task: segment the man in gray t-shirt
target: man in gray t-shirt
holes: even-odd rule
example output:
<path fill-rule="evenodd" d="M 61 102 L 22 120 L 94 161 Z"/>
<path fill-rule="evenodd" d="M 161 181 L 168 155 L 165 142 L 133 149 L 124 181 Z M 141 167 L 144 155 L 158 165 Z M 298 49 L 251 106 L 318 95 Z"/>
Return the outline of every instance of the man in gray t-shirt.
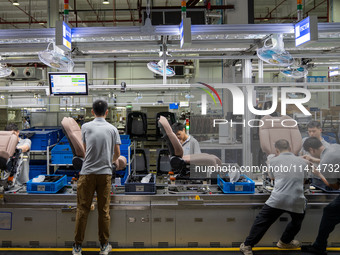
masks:
<path fill-rule="evenodd" d="M 8 125 L 7 125 L 5 129 L 7 131 L 14 131 L 18 138 L 18 143 L 16 147 L 16 148 L 21 150 L 24 157 L 24 159 L 21 163 L 21 164 L 17 170 L 18 174 L 15 184 L 19 185 L 23 185 L 29 181 L 29 158 L 30 154 L 29 154 L 31 146 L 31 140 L 26 138 L 27 139 L 21 139 L 19 136 L 19 130 L 16 124 L 12 123 Z"/>
<path fill-rule="evenodd" d="M 285 212 L 290 214 L 292 220 L 287 226 L 280 239 L 277 244 L 278 247 L 283 249 L 298 248 L 300 245 L 299 241 L 293 239 L 299 231 L 305 214 L 306 202 L 303 186 L 304 186 L 305 173 L 308 168 L 308 162 L 294 155 L 291 151 L 289 143 L 287 140 L 281 139 L 276 142 L 275 146 L 278 156 L 271 159 L 269 168 L 272 173 L 275 180 L 274 189 L 256 219 L 245 242 L 241 244 L 240 249 L 241 252 L 246 255 L 252 255 L 252 247 L 258 243 L 272 224 Z"/>
<path fill-rule="evenodd" d="M 98 215 L 98 232 L 100 244 L 100 255 L 106 255 L 110 252 L 112 248 L 108 241 L 110 232 L 110 202 L 111 182 L 113 162 L 117 160 L 120 155 L 120 137 L 117 128 L 105 121 L 108 111 L 108 103 L 102 100 L 98 100 L 93 103 L 92 114 L 96 117 L 93 121 L 82 125 L 82 137 L 86 153 L 82 168 L 80 172 L 80 176 L 77 185 L 77 208 L 75 232 L 75 241 L 72 253 L 74 255 L 81 255 L 82 250 L 81 246 L 84 238 L 87 221 L 87 218 L 93 199 L 95 191 L 97 195 Z"/>
<path fill-rule="evenodd" d="M 183 155 L 184 155 L 200 154 L 201 152 L 200 147 L 198 141 L 192 136 L 187 134 L 185 130 L 185 126 L 182 124 L 178 122 L 172 125 L 173 132 L 174 132 L 182 145 L 183 149 Z"/>
<path fill-rule="evenodd" d="M 322 136 L 322 130 L 320 122 L 316 121 L 310 121 L 307 125 L 308 136 L 303 138 L 302 141 L 302 145 L 306 140 L 309 137 L 315 137 L 320 140 L 322 144 L 326 147 L 327 147 L 330 145 L 327 141 L 326 142 Z M 302 156 L 305 155 L 310 155 L 309 152 L 305 151 L 303 147 L 302 147 L 299 154 Z"/>
<path fill-rule="evenodd" d="M 311 156 L 304 156 L 313 163 L 320 163 L 318 167 L 314 170 L 314 174 L 320 178 L 326 185 L 335 190 L 339 190 L 340 186 L 340 145 L 336 144 L 332 144 L 326 148 L 316 137 L 310 137 L 303 144 L 304 149 L 309 152 Z M 324 208 L 322 218 L 321 220 L 317 237 L 313 245 L 302 246 L 301 251 L 322 255 L 326 254 L 327 242 L 329 236 L 339 222 L 340 224 L 340 195 Z"/>

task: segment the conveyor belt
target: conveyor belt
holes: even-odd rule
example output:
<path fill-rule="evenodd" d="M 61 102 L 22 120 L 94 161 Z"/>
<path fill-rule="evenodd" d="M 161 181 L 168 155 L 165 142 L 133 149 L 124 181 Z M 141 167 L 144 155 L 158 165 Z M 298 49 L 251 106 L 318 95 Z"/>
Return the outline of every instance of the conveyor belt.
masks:
<path fill-rule="evenodd" d="M 218 255 L 222 254 L 235 255 L 240 255 L 241 253 L 238 248 L 146 248 L 140 249 L 134 248 L 116 249 L 116 248 L 112 250 L 112 255 L 155 255 L 159 254 L 172 255 Z M 72 248 L 0 248 L 0 254 L 21 255 L 25 254 L 32 255 L 39 254 L 50 255 L 54 254 L 59 255 L 70 255 Z M 255 255 L 310 255 L 310 253 L 304 253 L 299 250 L 301 249 L 289 250 L 282 250 L 275 247 L 254 247 L 253 250 Z M 84 248 L 82 253 L 90 255 L 94 254 L 98 254 L 99 250 L 98 248 Z M 328 248 L 328 255 L 340 255 L 340 248 Z"/>

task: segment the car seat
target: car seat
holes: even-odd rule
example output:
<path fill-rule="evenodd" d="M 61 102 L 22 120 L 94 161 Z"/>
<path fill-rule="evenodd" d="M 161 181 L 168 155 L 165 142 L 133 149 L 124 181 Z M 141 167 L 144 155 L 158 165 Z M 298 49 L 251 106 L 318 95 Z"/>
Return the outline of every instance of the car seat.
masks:
<path fill-rule="evenodd" d="M 0 131 L 0 166 L 1 186 L 3 186 L 7 189 L 11 188 L 15 184 L 16 178 L 20 173 L 19 172 L 20 167 L 23 160 L 22 154 L 20 149 L 15 149 L 18 143 L 18 139 L 14 132 L 15 131 Z"/>
<path fill-rule="evenodd" d="M 139 112 L 132 112 L 128 114 L 126 126 L 126 134 L 130 135 L 130 137 L 146 137 L 147 133 L 147 116 L 145 113 Z"/>
<path fill-rule="evenodd" d="M 164 116 L 160 116 L 159 121 L 159 126 L 165 140 L 168 146 L 170 153 L 170 163 L 172 170 L 176 173 L 178 173 L 177 178 L 183 178 L 190 177 L 189 175 L 190 169 L 196 169 L 196 167 L 201 167 L 205 166 L 216 167 L 221 165 L 221 160 L 217 156 L 210 154 L 204 153 L 187 155 L 183 156 L 183 150 L 182 146 L 179 141 L 172 129 L 168 121 Z M 210 176 L 205 176 L 208 178 Z"/>
<path fill-rule="evenodd" d="M 161 133 L 159 128 L 158 125 L 158 121 L 160 116 L 165 116 L 163 117 L 167 118 L 171 126 L 176 122 L 175 114 L 171 112 L 158 112 L 156 116 L 156 137 L 161 137 Z"/>
<path fill-rule="evenodd" d="M 75 169 L 81 169 L 85 155 L 85 150 L 83 144 L 82 138 L 81 131 L 80 127 L 74 119 L 70 117 L 64 117 L 62 121 L 61 122 L 62 128 L 69 142 L 74 156 L 72 160 L 72 163 Z M 120 156 L 114 163 L 116 169 L 113 170 L 121 170 L 125 169 L 127 162 L 126 158 L 124 156 Z"/>

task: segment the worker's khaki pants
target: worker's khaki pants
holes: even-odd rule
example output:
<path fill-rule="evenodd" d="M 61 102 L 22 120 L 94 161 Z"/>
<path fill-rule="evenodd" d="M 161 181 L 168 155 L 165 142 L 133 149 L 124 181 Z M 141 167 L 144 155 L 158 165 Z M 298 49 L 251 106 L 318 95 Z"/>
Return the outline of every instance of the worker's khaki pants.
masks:
<path fill-rule="evenodd" d="M 95 190 L 97 194 L 98 218 L 98 230 L 99 240 L 101 244 L 106 244 L 109 238 L 110 220 L 110 209 L 109 207 L 110 203 L 111 181 L 111 175 L 96 175 L 93 174 L 89 175 L 80 175 L 77 185 L 77 211 L 76 215 L 75 238 L 75 242 L 77 245 L 81 245 L 83 241 L 87 222 L 88 215 L 90 210 L 93 199 L 94 194 Z"/>

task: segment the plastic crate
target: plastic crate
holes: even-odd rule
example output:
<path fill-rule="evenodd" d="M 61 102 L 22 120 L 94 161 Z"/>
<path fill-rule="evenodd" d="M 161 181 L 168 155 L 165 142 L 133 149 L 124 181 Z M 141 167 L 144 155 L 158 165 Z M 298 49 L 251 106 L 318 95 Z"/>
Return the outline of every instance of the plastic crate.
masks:
<path fill-rule="evenodd" d="M 128 176 L 125 183 L 125 194 L 130 195 L 147 195 L 156 194 L 156 184 L 155 182 L 156 178 L 154 174 L 153 174 L 151 179 L 149 183 L 143 183 L 137 182 L 135 183 L 131 182 L 131 175 Z M 140 182 L 141 180 L 141 179 L 146 175 L 136 175 L 133 177 L 137 177 Z"/>
<path fill-rule="evenodd" d="M 69 144 L 57 144 L 51 151 L 51 163 L 54 164 L 68 164 L 72 165 L 72 163 L 73 155 L 72 150 Z"/>
<path fill-rule="evenodd" d="M 67 178 L 65 174 L 64 176 L 60 175 L 45 175 L 47 176 L 63 176 L 58 181 L 54 182 L 33 182 L 33 180 L 29 180 L 27 183 L 27 193 L 56 193 L 65 186 L 67 185 Z"/>
<path fill-rule="evenodd" d="M 23 138 L 29 138 L 32 142 L 31 146 L 31 150 L 46 150 L 48 145 L 49 146 L 56 143 L 57 143 L 57 132 L 55 131 L 35 131 L 37 130 L 32 131 L 28 130 L 30 131 L 20 131 L 20 136 Z"/>
<path fill-rule="evenodd" d="M 122 170 L 116 171 L 116 177 L 120 177 L 121 179 L 121 185 L 124 185 L 128 176 L 128 170 L 126 167 L 125 170 Z"/>
<path fill-rule="evenodd" d="M 244 194 L 250 194 L 255 193 L 255 182 L 245 175 L 240 175 L 246 178 L 247 182 L 236 182 L 232 184 L 231 182 L 226 182 L 219 176 L 221 175 L 217 175 L 217 181 L 218 185 L 221 189 L 223 193 Z"/>
<path fill-rule="evenodd" d="M 120 135 L 120 139 L 123 140 L 128 139 L 129 140 L 130 139 L 130 135 Z"/>
<path fill-rule="evenodd" d="M 43 126 L 41 127 L 34 127 L 27 129 L 22 130 L 25 131 L 50 131 L 57 132 L 54 134 L 54 138 L 53 143 L 54 144 L 60 141 L 64 136 L 64 135 L 63 131 L 61 127 L 53 126 Z"/>
<path fill-rule="evenodd" d="M 58 168 L 55 172 L 56 175 L 66 175 L 67 177 L 67 183 L 70 183 L 73 177 L 77 177 L 78 179 L 80 170 L 68 169 L 64 169 Z"/>
<path fill-rule="evenodd" d="M 29 179 L 31 179 L 39 175 L 46 175 L 47 171 L 47 164 L 46 160 L 32 160 L 30 161 L 29 170 Z"/>
<path fill-rule="evenodd" d="M 131 144 L 131 140 L 129 139 L 121 139 L 121 145 L 130 145 Z"/>
<path fill-rule="evenodd" d="M 121 144 L 120 147 L 120 155 L 125 157 L 127 160 L 128 163 L 129 161 L 129 153 L 131 156 L 131 151 L 130 144 Z"/>
<path fill-rule="evenodd" d="M 65 143 L 63 144 L 68 143 L 69 143 L 69 142 L 66 136 L 65 136 L 58 142 L 61 143 Z"/>

